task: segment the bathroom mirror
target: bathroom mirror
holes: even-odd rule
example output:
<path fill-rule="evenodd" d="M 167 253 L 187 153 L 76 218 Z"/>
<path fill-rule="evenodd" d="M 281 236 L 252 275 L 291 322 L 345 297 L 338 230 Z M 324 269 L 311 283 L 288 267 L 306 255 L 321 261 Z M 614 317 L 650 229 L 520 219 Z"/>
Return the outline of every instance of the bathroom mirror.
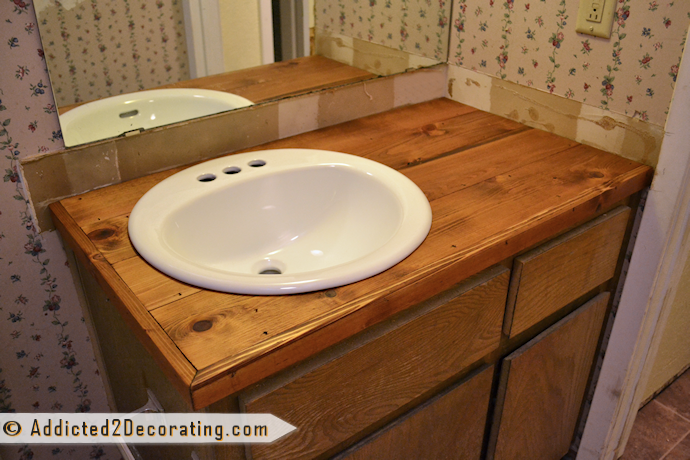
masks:
<path fill-rule="evenodd" d="M 439 11 L 420 10 L 413 28 L 406 9 L 398 12 L 390 2 L 365 4 L 357 1 L 345 2 L 340 6 L 324 0 L 158 0 L 151 2 L 140 0 L 37 0 L 35 4 L 40 32 L 58 110 L 62 114 L 77 104 L 127 93 L 158 88 L 198 88 L 229 92 L 258 103 L 371 78 L 378 74 L 388 74 L 445 61 L 447 54 L 447 9 L 442 5 L 433 7 Z M 317 56 L 291 59 L 309 53 L 309 38 L 309 29 L 314 26 L 313 14 L 315 7 L 319 13 L 317 18 L 319 33 L 334 37 L 323 54 L 334 59 Z M 412 60 L 420 51 L 433 47 L 429 54 L 433 59 Z M 390 60 L 395 61 L 392 70 L 382 71 L 381 55 Z M 307 85 L 298 66 L 307 66 L 313 79 Z M 372 35 L 364 30 L 379 22 Z M 342 47 L 343 39 L 354 43 Z"/>
<path fill-rule="evenodd" d="M 98 0 L 36 0 L 35 7 L 44 51 L 67 147 L 88 143 L 94 137 L 67 137 L 64 113 L 82 104 L 156 88 L 198 88 L 232 93 L 258 103 L 341 83 L 332 76 L 324 76 L 323 82 L 300 83 L 292 78 L 293 85 L 280 84 L 280 64 L 271 63 L 310 54 L 309 31 L 313 24 L 313 0 L 290 1 L 280 0 L 159 0 L 155 2 Z M 314 57 L 308 62 L 300 61 L 293 66 L 312 67 L 325 64 Z M 366 72 L 361 72 L 361 78 L 372 76 Z M 119 110 L 125 115 L 135 111 Z M 226 106 L 240 108 L 246 104 Z M 272 71 L 272 76 L 262 77 Z"/>

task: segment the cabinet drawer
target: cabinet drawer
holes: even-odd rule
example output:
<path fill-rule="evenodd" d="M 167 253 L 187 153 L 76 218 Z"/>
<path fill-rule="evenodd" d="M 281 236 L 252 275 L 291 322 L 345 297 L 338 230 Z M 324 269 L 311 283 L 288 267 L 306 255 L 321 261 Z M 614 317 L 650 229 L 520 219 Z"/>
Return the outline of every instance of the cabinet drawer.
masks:
<path fill-rule="evenodd" d="M 504 359 L 502 366 L 495 411 L 487 459 L 496 460 L 532 459 L 549 460 L 559 460 L 568 452 L 575 430 L 603 323 L 609 296 L 608 292 L 599 295 L 545 331 Z"/>
<path fill-rule="evenodd" d="M 505 335 L 514 336 L 524 331 L 614 276 L 615 271 L 630 213 L 630 208 L 621 206 L 543 245 L 515 258 L 512 275 L 504 325 Z"/>
<path fill-rule="evenodd" d="M 476 374 L 395 421 L 382 430 L 336 458 L 335 460 L 404 459 L 431 459 L 476 460 L 480 459 L 494 370 L 494 366 L 488 366 Z"/>
<path fill-rule="evenodd" d="M 333 454 L 354 436 L 397 411 L 470 365 L 498 348 L 508 282 L 508 270 L 502 267 L 494 268 L 454 288 L 450 297 L 438 296 L 431 300 L 430 308 L 424 309 L 427 302 L 413 309 L 424 308 L 411 318 L 395 320 L 392 327 L 369 341 L 303 374 L 285 385 L 261 395 L 241 396 L 244 411 L 254 413 L 271 413 L 297 427 L 295 432 L 269 445 L 256 444 L 249 446 L 252 458 L 311 458 L 323 454 Z M 441 297 L 445 302 L 431 302 Z"/>

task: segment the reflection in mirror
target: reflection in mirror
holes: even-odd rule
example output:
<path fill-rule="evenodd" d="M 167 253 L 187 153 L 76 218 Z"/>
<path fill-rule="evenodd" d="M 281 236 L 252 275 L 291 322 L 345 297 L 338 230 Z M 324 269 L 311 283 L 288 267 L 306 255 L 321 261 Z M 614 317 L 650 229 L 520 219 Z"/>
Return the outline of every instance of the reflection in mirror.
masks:
<path fill-rule="evenodd" d="M 448 1 L 415 0 L 420 9 L 413 13 L 406 1 L 364 2 L 357 0 L 340 0 L 336 3 L 325 0 L 158 0 L 151 2 L 140 0 L 36 0 L 39 28 L 58 108 L 60 115 L 85 102 L 143 90 L 170 88 L 194 88 L 229 92 L 257 103 L 305 93 L 444 62 L 448 55 Z M 310 29 L 316 39 L 308 40 Z M 312 11 L 317 10 L 315 27 Z"/>
<path fill-rule="evenodd" d="M 199 0 L 159 0 L 152 2 L 141 0 L 40 0 L 36 5 L 40 31 L 58 107 L 156 87 L 207 75 L 252 67 L 272 62 L 272 56 L 262 56 L 262 40 L 272 40 L 272 26 L 270 14 L 270 0 L 268 19 L 261 15 L 260 6 L 264 1 L 204 0 L 202 9 Z M 205 49 L 217 62 L 207 63 L 212 72 L 199 71 L 196 67 L 190 66 L 190 58 L 198 60 Z M 204 49 L 197 44 L 205 39 L 208 43 Z M 224 43 L 212 43 L 213 34 Z"/>
<path fill-rule="evenodd" d="M 61 119 L 66 112 L 86 102 L 154 88 L 197 88 L 234 93 L 256 103 L 329 85 L 328 77 L 319 85 L 282 85 L 270 80 L 271 69 L 260 66 L 282 56 L 291 57 L 309 54 L 309 27 L 313 0 L 271 2 L 271 0 L 242 1 L 232 0 L 159 0 L 154 3 L 141 0 L 118 1 L 112 0 L 38 0 L 36 5 L 38 20 L 46 58 Z M 69 136 L 65 124 L 61 120 L 66 146 L 82 144 L 83 136 Z M 298 62 L 282 70 L 306 67 L 314 63 Z M 262 73 L 269 73 L 262 90 L 257 85 Z M 273 40 L 274 23 L 282 39 Z M 147 128 L 140 122 L 141 126 L 128 125 L 130 131 Z M 288 76 L 273 69 L 275 79 Z M 224 106 L 223 111 L 248 104 Z M 117 109 L 116 116 L 127 111 Z M 195 115 L 176 120 L 188 119 L 201 115 Z M 99 103 L 95 108 L 99 110 L 104 105 Z M 278 53 L 274 54 L 274 42 Z M 196 113 L 208 114 L 203 110 Z"/>

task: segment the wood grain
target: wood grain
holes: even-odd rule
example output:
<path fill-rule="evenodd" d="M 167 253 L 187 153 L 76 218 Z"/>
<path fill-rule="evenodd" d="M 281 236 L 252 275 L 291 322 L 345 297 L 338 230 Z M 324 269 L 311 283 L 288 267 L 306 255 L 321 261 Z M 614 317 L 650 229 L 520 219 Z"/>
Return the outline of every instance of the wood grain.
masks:
<path fill-rule="evenodd" d="M 482 445 L 494 370 L 494 366 L 488 366 L 410 413 L 402 417 L 371 437 L 366 439 L 333 460 L 368 460 L 372 459 L 389 460 L 405 459 L 470 460 L 480 460 Z"/>
<path fill-rule="evenodd" d="M 569 450 L 596 350 L 610 293 L 602 293 L 504 359 L 502 368 L 488 458 L 498 460 L 532 459 L 549 460 L 560 460 Z"/>
<path fill-rule="evenodd" d="M 502 267 L 498 274 L 428 313 L 300 377 L 286 385 L 254 400 L 245 402 L 246 412 L 270 413 L 298 427 L 297 431 L 269 445 L 252 445 L 251 450 L 255 459 L 280 458 L 311 458 L 328 451 L 377 421 L 414 400 L 485 355 L 498 348 L 503 310 L 507 293 L 508 271 Z"/>
<path fill-rule="evenodd" d="M 516 258 L 514 264 L 503 332 L 510 336 L 517 335 L 613 277 L 630 215 L 630 208 L 621 206 L 601 216 L 586 224 Z"/>
<path fill-rule="evenodd" d="M 468 277 L 584 221 L 651 183 L 651 169 L 646 166 L 585 146 L 443 99 L 398 109 L 267 144 L 253 149 L 294 147 L 323 148 L 366 156 L 398 169 L 413 179 L 431 200 L 433 215 L 432 231 L 422 245 L 404 261 L 375 277 L 335 289 L 336 297 L 326 297 L 323 292 L 281 297 L 252 297 L 218 293 L 185 286 L 151 269 L 134 251 L 126 233 L 126 219 L 137 200 L 156 183 L 183 168 L 174 169 L 63 200 L 55 216 L 70 223 L 60 227 L 79 236 L 65 238 L 78 253 L 83 250 L 69 242 L 77 239 L 105 264 L 113 278 L 100 277 L 105 289 L 137 304 L 149 316 L 137 320 L 138 335 L 161 334 L 175 345 L 157 353 L 172 354 L 160 362 L 185 360 L 197 371 L 190 386 L 195 409 L 202 408 L 308 357 L 446 289 Z M 197 321 L 211 321 L 212 328 L 200 333 L 192 328 Z"/>
<path fill-rule="evenodd" d="M 213 90 L 233 93 L 246 98 L 255 103 L 268 101 L 283 97 L 293 96 L 323 89 L 375 78 L 375 75 L 360 69 L 320 56 L 309 56 L 286 61 L 203 77 L 165 85 L 150 89 L 183 88 L 195 88 Z M 58 113 L 62 114 L 84 103 L 79 103 L 60 107 Z"/>

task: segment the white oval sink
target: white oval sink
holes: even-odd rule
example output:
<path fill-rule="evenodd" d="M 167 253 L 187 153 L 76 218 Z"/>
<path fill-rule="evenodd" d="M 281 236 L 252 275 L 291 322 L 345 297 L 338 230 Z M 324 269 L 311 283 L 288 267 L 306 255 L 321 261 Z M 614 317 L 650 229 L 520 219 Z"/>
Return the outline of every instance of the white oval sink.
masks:
<path fill-rule="evenodd" d="M 219 91 L 179 88 L 142 91 L 105 98 L 84 104 L 59 116 L 64 143 L 68 147 L 118 136 L 128 132 L 148 129 L 252 105 L 251 101 L 234 94 Z"/>
<path fill-rule="evenodd" d="M 273 295 L 307 292 L 344 285 L 375 275 L 395 265 L 415 250 L 427 236 L 431 223 L 431 208 L 422 191 L 404 175 L 382 164 L 356 156 L 328 151 L 303 149 L 280 149 L 237 154 L 201 163 L 175 174 L 156 185 L 139 200 L 129 217 L 129 235 L 134 246 L 141 256 L 156 268 L 174 278 L 190 284 L 214 290 L 242 294 Z"/>

